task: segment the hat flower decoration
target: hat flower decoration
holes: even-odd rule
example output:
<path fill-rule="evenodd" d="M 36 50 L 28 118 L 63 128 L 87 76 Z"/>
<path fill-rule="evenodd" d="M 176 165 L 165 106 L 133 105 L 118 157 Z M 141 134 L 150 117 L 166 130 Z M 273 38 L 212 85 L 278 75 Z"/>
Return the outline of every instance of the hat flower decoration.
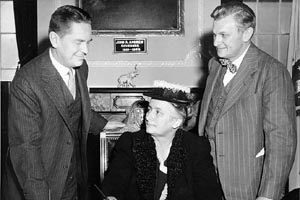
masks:
<path fill-rule="evenodd" d="M 171 83 L 161 80 L 156 80 L 153 85 L 154 87 L 151 93 L 146 95 L 155 99 L 162 100 L 175 103 L 184 104 L 188 104 L 192 101 L 192 97 L 190 92 L 190 88 L 182 85 Z"/>

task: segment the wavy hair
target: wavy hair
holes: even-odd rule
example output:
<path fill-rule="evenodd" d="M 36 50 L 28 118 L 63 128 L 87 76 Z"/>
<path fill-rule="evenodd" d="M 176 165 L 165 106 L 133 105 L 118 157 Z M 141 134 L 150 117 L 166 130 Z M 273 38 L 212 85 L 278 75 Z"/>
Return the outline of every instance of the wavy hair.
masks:
<path fill-rule="evenodd" d="M 217 20 L 221 19 L 230 15 L 233 15 L 239 29 L 241 30 L 245 30 L 250 27 L 252 27 L 255 31 L 256 23 L 256 18 L 255 14 L 252 9 L 245 4 L 241 2 L 235 1 L 230 1 L 232 2 L 225 3 L 215 8 L 213 12 L 212 12 L 210 16 L 215 20 Z"/>
<path fill-rule="evenodd" d="M 51 16 L 50 22 L 49 25 L 48 34 L 52 31 L 62 36 L 66 34 L 69 30 L 72 22 L 79 23 L 84 23 L 91 24 L 91 18 L 89 14 L 87 12 L 80 8 L 75 6 L 70 5 L 66 5 L 58 8 Z"/>

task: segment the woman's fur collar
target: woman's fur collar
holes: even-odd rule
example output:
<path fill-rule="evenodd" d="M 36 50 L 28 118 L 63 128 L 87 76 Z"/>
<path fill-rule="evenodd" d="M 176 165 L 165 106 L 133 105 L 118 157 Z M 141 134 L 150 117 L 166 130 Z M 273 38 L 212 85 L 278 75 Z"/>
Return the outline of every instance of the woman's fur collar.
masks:
<path fill-rule="evenodd" d="M 150 134 L 141 131 L 132 134 L 136 134 L 133 138 L 133 152 L 135 160 L 135 165 L 137 172 L 137 181 L 139 192 L 141 195 L 141 199 L 148 200 L 153 200 L 154 196 L 154 191 L 156 180 L 157 160 L 154 140 L 153 139 Z M 185 166 L 185 162 L 187 158 L 187 154 L 183 144 L 183 136 L 184 132 L 180 128 L 176 133 L 174 138 L 172 144 L 168 158 L 166 164 L 168 168 L 167 180 L 168 188 L 168 195 L 167 199 L 172 199 L 174 191 L 175 184 L 177 179 L 183 172 Z"/>

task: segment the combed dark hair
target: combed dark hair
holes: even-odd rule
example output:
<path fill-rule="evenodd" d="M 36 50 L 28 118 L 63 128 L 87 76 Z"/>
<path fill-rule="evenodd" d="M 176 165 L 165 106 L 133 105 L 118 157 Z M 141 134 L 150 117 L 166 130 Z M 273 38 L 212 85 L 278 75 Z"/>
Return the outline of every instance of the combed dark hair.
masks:
<path fill-rule="evenodd" d="M 225 3 L 215 8 L 213 12 L 212 12 L 210 16 L 215 20 L 217 20 L 221 19 L 230 15 L 233 15 L 236 21 L 239 28 L 243 30 L 248 29 L 246 28 L 252 27 L 255 31 L 256 23 L 256 18 L 255 14 L 252 9 L 245 4 L 241 2 L 235 1 L 230 1 L 232 2 Z"/>
<path fill-rule="evenodd" d="M 68 31 L 72 22 L 79 23 L 86 23 L 91 24 L 91 18 L 89 14 L 87 12 L 80 8 L 75 6 L 69 5 L 65 5 L 60 7 L 51 15 L 51 19 L 49 25 L 48 34 L 52 31 L 58 34 L 63 35 Z"/>

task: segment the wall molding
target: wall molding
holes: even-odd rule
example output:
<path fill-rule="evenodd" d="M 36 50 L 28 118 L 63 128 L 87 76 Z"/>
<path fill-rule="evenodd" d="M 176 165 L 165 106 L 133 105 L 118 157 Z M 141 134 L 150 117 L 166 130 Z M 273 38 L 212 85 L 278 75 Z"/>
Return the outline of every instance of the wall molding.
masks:
<path fill-rule="evenodd" d="M 132 67 L 135 65 L 137 65 L 137 67 L 173 67 L 184 66 L 185 64 L 185 62 L 180 60 L 178 61 L 87 61 L 90 68 L 91 67 Z"/>

